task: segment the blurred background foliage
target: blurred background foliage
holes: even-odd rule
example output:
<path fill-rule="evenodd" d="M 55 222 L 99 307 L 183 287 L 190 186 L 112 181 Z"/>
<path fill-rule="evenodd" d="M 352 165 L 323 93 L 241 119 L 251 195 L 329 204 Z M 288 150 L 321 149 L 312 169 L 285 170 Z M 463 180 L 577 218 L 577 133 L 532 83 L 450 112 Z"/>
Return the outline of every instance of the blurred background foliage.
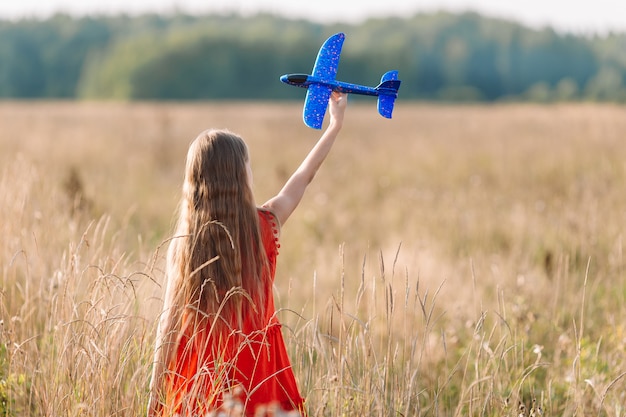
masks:
<path fill-rule="evenodd" d="M 525 100 L 542 102 L 580 100 L 626 102 L 626 34 L 578 35 L 557 32 L 550 28 L 533 29 L 514 22 L 468 13 L 456 14 L 440 12 L 418 14 L 404 18 L 371 19 L 357 25 L 336 24 L 325 25 L 264 14 L 246 17 L 235 15 L 163 15 L 74 17 L 57 15 L 45 20 L 0 21 L 0 98 L 61 98 L 135 100 L 276 99 L 302 98 L 302 90 L 280 87 L 279 75 L 289 72 L 310 72 L 319 46 L 332 33 L 343 31 L 347 36 L 338 75 L 341 80 L 372 85 L 389 69 L 398 69 L 403 82 L 402 99 L 457 101 L 484 101 Z"/>

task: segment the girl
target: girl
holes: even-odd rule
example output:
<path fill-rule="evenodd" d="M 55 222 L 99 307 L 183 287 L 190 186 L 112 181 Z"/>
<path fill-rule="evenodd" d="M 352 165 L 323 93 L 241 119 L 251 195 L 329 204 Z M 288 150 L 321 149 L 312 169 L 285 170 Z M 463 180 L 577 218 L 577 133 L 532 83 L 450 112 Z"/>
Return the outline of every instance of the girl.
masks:
<path fill-rule="evenodd" d="M 256 208 L 251 188 L 252 178 L 247 148 L 242 139 L 227 131 L 206 131 L 199 135 L 189 148 L 176 232 L 170 243 L 167 258 L 167 284 L 163 309 L 156 338 L 155 359 L 150 389 L 148 416 L 203 416 L 210 412 L 238 407 L 241 413 L 250 416 L 272 407 L 305 414 L 304 401 L 298 389 L 275 313 L 272 289 L 278 251 L 279 230 L 300 202 L 305 190 L 329 152 L 342 126 L 347 100 L 347 95 L 333 92 L 329 101 L 330 123 L 320 139 L 277 195 L 265 203 L 262 208 Z"/>

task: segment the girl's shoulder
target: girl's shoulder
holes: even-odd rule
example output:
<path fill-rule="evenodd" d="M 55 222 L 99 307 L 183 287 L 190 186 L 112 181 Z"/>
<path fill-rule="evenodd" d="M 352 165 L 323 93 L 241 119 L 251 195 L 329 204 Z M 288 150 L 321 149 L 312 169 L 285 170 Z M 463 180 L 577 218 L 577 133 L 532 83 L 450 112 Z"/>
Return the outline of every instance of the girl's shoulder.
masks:
<path fill-rule="evenodd" d="M 259 208 L 258 206 L 257 211 L 259 215 L 260 222 L 264 223 L 265 227 L 269 226 L 275 238 L 278 239 L 280 235 L 280 231 L 281 227 L 280 223 L 277 217 L 272 210 L 264 206 Z"/>

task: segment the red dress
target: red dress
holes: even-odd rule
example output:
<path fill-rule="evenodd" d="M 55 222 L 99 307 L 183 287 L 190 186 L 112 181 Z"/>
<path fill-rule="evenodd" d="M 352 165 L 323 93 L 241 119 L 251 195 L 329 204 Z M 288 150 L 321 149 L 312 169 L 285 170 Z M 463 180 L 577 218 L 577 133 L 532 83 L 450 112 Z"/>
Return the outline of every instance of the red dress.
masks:
<path fill-rule="evenodd" d="M 304 401 L 299 392 L 281 332 L 281 326 L 276 317 L 272 290 L 279 244 L 277 219 L 268 211 L 259 208 L 259 220 L 262 239 L 269 263 L 269 279 L 264 280 L 267 284 L 265 289 L 266 303 L 264 314 L 266 326 L 258 330 L 250 329 L 250 324 L 243 323 L 245 331 L 224 336 L 225 340 L 218 340 L 214 337 L 207 337 L 211 329 L 204 328 L 190 334 L 182 333 L 175 359 L 168 366 L 169 372 L 166 378 L 166 396 L 163 415 L 201 416 L 211 411 L 243 406 L 244 416 L 253 416 L 259 406 L 277 406 L 286 411 L 295 409 L 304 415 Z"/>

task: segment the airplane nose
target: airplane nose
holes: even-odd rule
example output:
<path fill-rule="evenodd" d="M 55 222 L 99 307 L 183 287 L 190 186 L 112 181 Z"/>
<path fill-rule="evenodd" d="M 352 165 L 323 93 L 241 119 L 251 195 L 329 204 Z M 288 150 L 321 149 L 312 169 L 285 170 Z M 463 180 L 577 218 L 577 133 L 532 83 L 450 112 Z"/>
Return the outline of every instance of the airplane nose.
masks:
<path fill-rule="evenodd" d="M 298 86 L 305 86 L 307 85 L 308 75 L 306 74 L 287 74 L 280 77 L 280 80 L 285 83 Z"/>

